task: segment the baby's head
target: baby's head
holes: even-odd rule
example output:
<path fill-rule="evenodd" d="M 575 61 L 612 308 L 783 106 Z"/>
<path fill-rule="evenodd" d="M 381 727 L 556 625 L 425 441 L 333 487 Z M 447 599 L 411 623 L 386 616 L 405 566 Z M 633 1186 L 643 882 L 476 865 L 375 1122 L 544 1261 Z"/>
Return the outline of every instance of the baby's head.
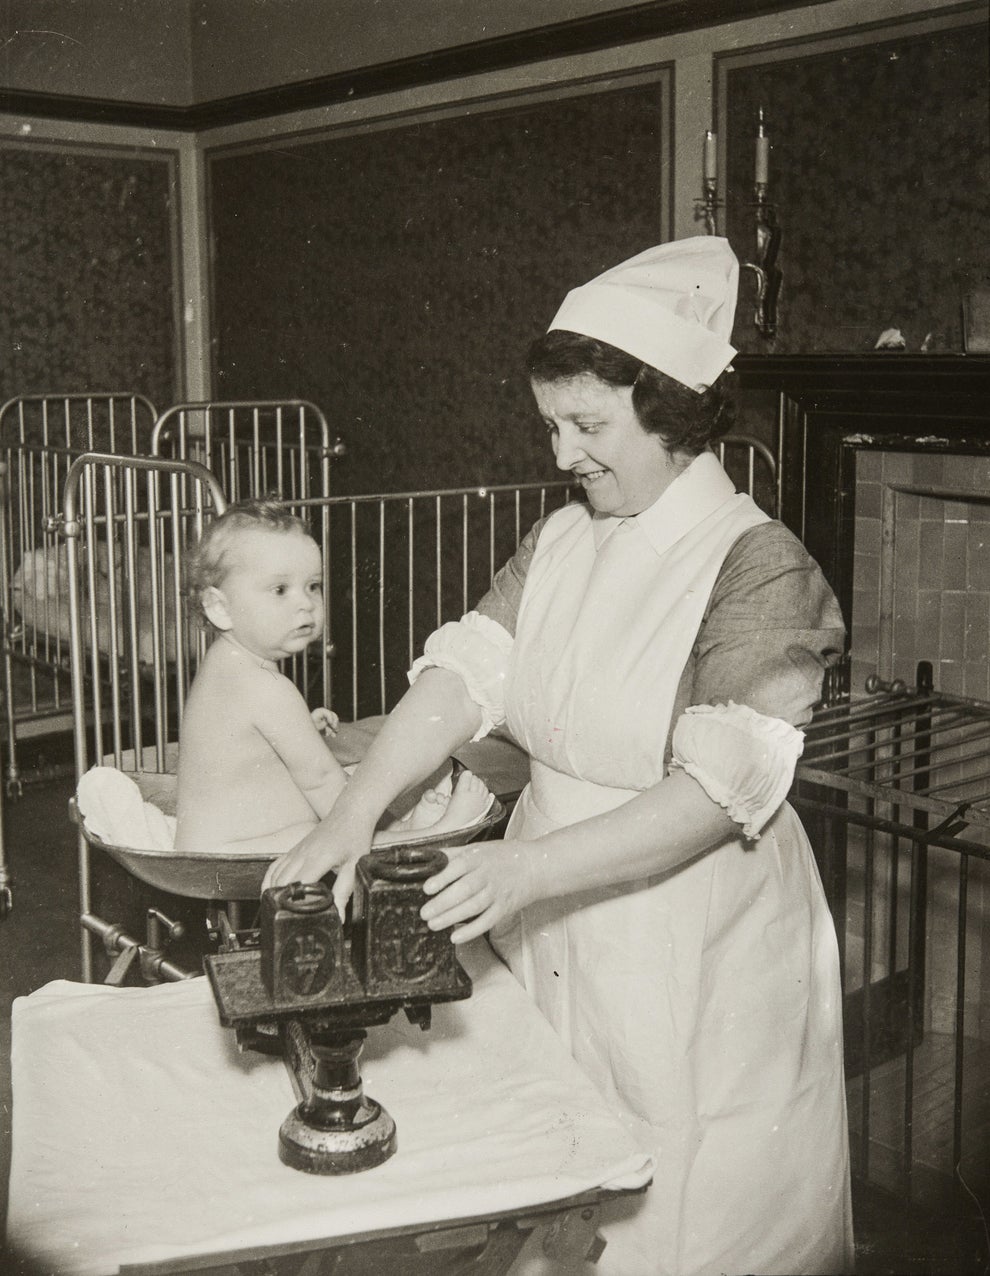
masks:
<path fill-rule="evenodd" d="M 207 622 L 262 658 L 277 661 L 302 650 L 322 633 L 324 622 L 321 554 L 304 521 L 273 500 L 256 499 L 235 503 L 213 521 L 186 560 L 189 596 Z"/>

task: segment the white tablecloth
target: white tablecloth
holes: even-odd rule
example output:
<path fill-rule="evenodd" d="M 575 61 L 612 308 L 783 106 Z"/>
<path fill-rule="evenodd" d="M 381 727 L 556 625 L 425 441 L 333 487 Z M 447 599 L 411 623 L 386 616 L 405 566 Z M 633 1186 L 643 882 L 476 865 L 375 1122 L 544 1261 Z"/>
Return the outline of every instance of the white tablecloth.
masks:
<path fill-rule="evenodd" d="M 315 1177 L 284 1167 L 277 1157 L 278 1127 L 296 1102 L 289 1076 L 280 1059 L 238 1052 L 233 1032 L 221 1027 L 206 978 L 144 989 L 54 982 L 13 1003 L 13 1128 L 8 1238 L 12 1248 L 66 1274 L 114 1274 L 121 1265 L 344 1236 L 506 1211 L 525 1210 L 597 1187 L 634 1188 L 649 1180 L 654 1165 L 584 1077 L 512 977 L 480 942 L 461 955 L 475 983 L 472 999 L 433 1008 L 433 1027 L 424 1033 L 398 1014 L 387 1027 L 371 1028 L 361 1061 L 365 1092 L 388 1108 L 398 1127 L 398 1153 L 381 1167 L 344 1177 Z"/>

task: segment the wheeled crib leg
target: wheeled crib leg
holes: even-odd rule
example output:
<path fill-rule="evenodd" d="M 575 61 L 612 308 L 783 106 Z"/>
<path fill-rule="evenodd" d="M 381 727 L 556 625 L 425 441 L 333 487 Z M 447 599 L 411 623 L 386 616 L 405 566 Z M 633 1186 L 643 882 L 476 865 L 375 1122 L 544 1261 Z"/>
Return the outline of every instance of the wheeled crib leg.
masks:
<path fill-rule="evenodd" d="M 11 881 L 6 858 L 5 825 L 5 806 L 2 787 L 0 785 L 0 920 L 6 919 L 12 908 L 12 901 Z"/>
<path fill-rule="evenodd" d="M 17 761 L 17 738 L 14 714 L 12 663 L 10 648 L 10 634 L 4 633 L 4 691 L 6 706 L 7 730 L 7 765 L 4 785 L 7 797 L 19 798 L 22 794 L 23 788 L 20 771 Z M 6 616 L 0 618 L 0 624 L 6 625 Z"/>

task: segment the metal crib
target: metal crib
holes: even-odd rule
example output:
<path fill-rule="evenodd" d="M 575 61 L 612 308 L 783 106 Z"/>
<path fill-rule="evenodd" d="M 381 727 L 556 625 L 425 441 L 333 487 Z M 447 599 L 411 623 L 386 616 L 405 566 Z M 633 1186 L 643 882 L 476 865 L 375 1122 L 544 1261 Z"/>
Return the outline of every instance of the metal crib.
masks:
<path fill-rule="evenodd" d="M 87 452 L 73 461 L 66 476 L 63 508 L 55 523 L 66 550 L 70 626 L 69 643 L 75 772 L 77 780 L 94 764 L 105 763 L 133 775 L 147 797 L 167 802 L 177 749 L 178 726 L 188 688 L 205 648 L 205 637 L 183 603 L 182 563 L 185 549 L 200 537 L 207 519 L 226 508 L 226 500 L 216 476 L 194 462 Z M 129 961 L 141 948 L 92 910 L 90 844 L 81 828 L 78 843 L 83 978 L 93 979 L 92 935 L 99 935 L 109 952 Z M 153 910 L 148 915 L 149 937 L 141 956 L 169 977 L 164 950 L 171 923 Z"/>
<path fill-rule="evenodd" d="M 990 1113 L 990 1093 L 986 1081 L 990 1050 L 980 1023 L 979 971 L 986 958 L 987 929 L 981 904 L 990 856 L 990 704 L 937 690 L 930 663 L 921 662 L 915 687 L 870 676 L 863 691 L 851 695 L 839 676 L 807 730 L 792 801 L 802 815 L 818 853 L 842 951 L 845 980 L 845 1051 L 853 1175 L 898 1198 L 965 1218 L 990 1191 L 990 1159 L 986 1137 Z"/>
<path fill-rule="evenodd" d="M 69 683 L 69 611 L 66 550 L 53 521 L 62 504 L 63 486 L 72 461 L 86 452 L 192 460 L 212 469 L 231 500 L 277 492 L 307 497 L 328 495 L 332 460 L 346 452 L 341 439 L 332 439 L 325 416 L 317 406 L 303 399 L 189 402 L 174 405 L 160 414 L 144 396 L 122 393 L 18 396 L 0 408 L 0 637 L 2 641 L 8 796 L 18 796 L 25 778 L 18 757 L 18 740 L 70 731 L 72 723 Z M 3 824 L 0 810 L 0 920 L 9 913 L 14 901 L 3 845 Z M 303 686 L 316 676 L 323 687 L 329 682 L 324 651 L 294 671 Z M 150 653 L 151 637 L 146 627 L 139 640 L 146 655 Z M 106 581 L 106 562 L 97 568 L 97 582 Z"/>
<path fill-rule="evenodd" d="M 208 642 L 185 596 L 181 569 L 186 549 L 201 536 L 205 523 L 228 506 L 217 476 L 195 461 L 87 453 L 74 460 L 66 479 L 63 509 L 55 524 L 66 545 L 75 769 L 77 781 L 94 765 L 109 765 L 133 778 L 143 797 L 169 814 L 174 813 L 179 728 L 189 687 Z M 171 939 L 181 937 L 177 923 L 155 906 L 146 910 L 147 936 L 141 940 L 100 916 L 93 899 L 92 849 L 107 853 L 131 876 L 156 891 L 207 904 L 205 920 L 215 929 L 240 928 L 240 900 L 255 908 L 270 856 L 221 857 L 109 844 L 85 828 L 77 816 L 83 978 L 94 979 L 94 935 L 113 962 L 105 981 L 122 982 L 136 962 L 145 981 L 182 978 L 189 973 L 165 952 Z M 483 820 L 444 835 L 443 846 L 484 834 L 502 814 L 502 806 L 496 800 Z M 437 845 L 427 831 L 403 840 L 403 848 Z"/>
<path fill-rule="evenodd" d="M 50 521 L 61 507 L 63 483 L 72 460 L 85 451 L 136 453 L 148 451 L 157 410 L 145 396 L 128 392 L 21 395 L 0 406 L 0 612 L 3 652 L 7 793 L 16 796 L 23 781 L 17 755 L 19 739 L 69 728 L 67 598 L 64 559 Z"/>
<path fill-rule="evenodd" d="M 61 505 L 63 481 L 73 458 L 88 449 L 146 451 L 156 414 L 153 404 L 141 394 L 122 392 L 19 395 L 0 406 L 0 643 L 3 666 L 3 726 L 6 757 L 5 794 L 0 791 L 0 921 L 8 915 L 13 905 L 12 880 L 7 866 L 2 797 L 19 795 L 22 787 L 19 741 L 70 728 L 68 677 L 68 609 L 64 561 L 50 522 Z"/>

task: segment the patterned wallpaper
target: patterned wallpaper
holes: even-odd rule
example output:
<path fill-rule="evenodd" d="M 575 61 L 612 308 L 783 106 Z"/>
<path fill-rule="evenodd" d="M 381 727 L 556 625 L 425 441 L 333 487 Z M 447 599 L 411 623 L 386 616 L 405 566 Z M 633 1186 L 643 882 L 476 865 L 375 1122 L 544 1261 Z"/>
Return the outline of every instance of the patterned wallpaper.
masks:
<path fill-rule="evenodd" d="M 350 444 L 350 456 L 338 469 L 340 489 L 353 492 L 531 480 L 554 475 L 552 459 L 520 368 L 528 342 L 544 330 L 567 289 L 663 237 L 664 89 L 655 84 L 516 108 L 214 159 L 210 166 L 211 212 L 215 236 L 215 294 L 217 393 L 227 397 L 295 394 L 315 400 Z"/>
<path fill-rule="evenodd" d="M 784 231 L 780 261 L 784 276 L 778 339 L 769 347 L 750 324 L 737 324 L 735 337 L 743 350 L 784 353 L 870 350 L 883 329 L 899 327 L 910 350 L 918 351 L 928 335 L 932 351 L 962 351 L 961 298 L 973 285 L 990 283 L 990 209 L 990 138 L 988 134 L 988 47 L 985 24 L 804 57 L 726 70 L 730 209 L 728 234 L 740 255 L 752 255 L 752 224 L 737 204 L 752 199 L 755 121 L 762 105 L 771 139 L 770 185 Z M 754 278 L 747 271 L 741 283 L 741 296 L 753 296 Z"/>
<path fill-rule="evenodd" d="M 67 393 L 124 390 L 145 394 L 161 407 L 173 398 L 176 375 L 173 309 L 169 163 L 166 158 L 145 159 L 132 155 L 101 156 L 70 150 L 25 149 L 0 144 L 0 276 L 3 280 L 3 303 L 0 307 L 0 397 L 47 392 Z"/>

